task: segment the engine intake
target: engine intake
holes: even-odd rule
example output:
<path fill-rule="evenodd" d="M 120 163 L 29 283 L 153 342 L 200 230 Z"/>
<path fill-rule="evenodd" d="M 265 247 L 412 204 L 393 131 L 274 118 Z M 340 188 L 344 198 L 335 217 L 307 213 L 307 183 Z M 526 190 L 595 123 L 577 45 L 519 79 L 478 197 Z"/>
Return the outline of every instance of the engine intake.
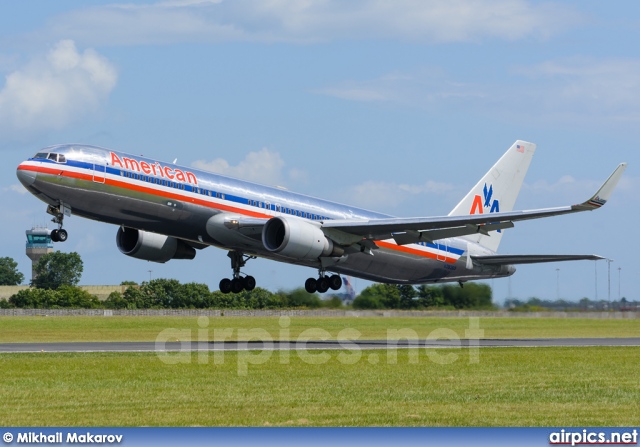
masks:
<path fill-rule="evenodd" d="M 126 228 L 120 227 L 117 233 L 116 240 L 118 248 L 123 254 L 139 259 L 160 263 L 164 263 L 172 259 L 193 259 L 196 253 L 194 248 L 190 246 L 183 241 L 172 237 L 144 231 L 130 228 Z"/>
<path fill-rule="evenodd" d="M 262 241 L 265 248 L 272 252 L 280 254 L 287 257 L 303 260 L 315 260 L 323 256 L 338 256 L 342 255 L 344 251 L 339 247 L 334 245 L 333 241 L 327 238 L 319 227 L 303 220 L 280 217 L 272 217 L 264 226 L 262 234 Z"/>

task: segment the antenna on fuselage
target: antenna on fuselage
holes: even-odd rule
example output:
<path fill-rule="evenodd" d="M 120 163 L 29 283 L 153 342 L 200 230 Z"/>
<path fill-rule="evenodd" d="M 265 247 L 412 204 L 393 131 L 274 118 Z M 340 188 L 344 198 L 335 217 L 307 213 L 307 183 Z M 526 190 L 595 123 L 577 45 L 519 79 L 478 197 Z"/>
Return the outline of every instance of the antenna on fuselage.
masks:
<path fill-rule="evenodd" d="M 175 165 L 177 162 L 178 158 L 175 158 L 172 163 L 173 164 Z"/>

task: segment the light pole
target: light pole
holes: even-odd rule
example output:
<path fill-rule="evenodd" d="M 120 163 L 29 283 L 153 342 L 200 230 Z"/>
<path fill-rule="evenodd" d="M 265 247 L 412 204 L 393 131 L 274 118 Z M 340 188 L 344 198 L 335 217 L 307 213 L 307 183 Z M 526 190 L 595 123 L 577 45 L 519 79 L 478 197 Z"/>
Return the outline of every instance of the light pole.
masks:
<path fill-rule="evenodd" d="M 598 302 L 598 282 L 597 267 L 598 263 L 596 262 L 594 262 L 594 266 L 595 284 L 595 297 L 594 301 Z"/>
<path fill-rule="evenodd" d="M 610 267 L 613 260 L 607 258 L 608 270 L 608 298 L 610 309 L 611 307 L 611 289 L 610 291 L 611 285 L 611 272 Z"/>
<path fill-rule="evenodd" d="M 621 267 L 618 267 L 619 276 L 618 293 L 618 301 L 622 300 L 621 299 Z"/>
<path fill-rule="evenodd" d="M 149 281 L 150 283 L 152 279 L 152 275 L 151 275 L 153 271 L 154 270 L 148 270 L 149 276 Z"/>
<path fill-rule="evenodd" d="M 560 295 L 559 280 L 559 275 L 560 269 L 558 268 L 556 268 L 557 276 L 557 298 L 558 302 L 560 299 Z"/>

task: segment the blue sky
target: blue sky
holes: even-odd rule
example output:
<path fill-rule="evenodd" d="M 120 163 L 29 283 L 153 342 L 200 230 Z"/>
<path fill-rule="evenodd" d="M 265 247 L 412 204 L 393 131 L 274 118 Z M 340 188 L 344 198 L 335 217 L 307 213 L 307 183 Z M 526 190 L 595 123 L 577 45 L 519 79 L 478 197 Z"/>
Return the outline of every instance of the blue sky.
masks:
<path fill-rule="evenodd" d="M 536 2 L 520 0 L 390 1 L 167 1 L 163 2 L 41 1 L 0 3 L 0 152 L 5 162 L 0 165 L 3 237 L 0 256 L 12 256 L 27 276 L 30 262 L 24 254 L 25 229 L 48 222 L 44 204 L 25 192 L 15 177 L 15 166 L 42 147 L 63 142 L 87 143 L 208 169 L 405 217 L 445 215 L 517 138 L 539 144 L 516 208 L 525 209 L 573 204 L 588 198 L 622 160 L 630 165 L 608 205 L 599 211 L 517 224 L 503 237 L 500 253 L 598 254 L 611 259 L 611 296 L 617 298 L 619 277 L 622 296 L 638 300 L 640 275 L 635 224 L 640 203 L 637 142 L 640 126 L 640 4 L 629 0 L 612 6 L 598 1 Z M 231 272 L 225 252 L 212 248 L 199 252 L 195 261 L 172 261 L 161 266 L 120 255 L 115 244 L 116 227 L 73 217 L 64 221 L 71 238 L 59 250 L 80 252 L 85 264 L 84 284 L 103 284 L 146 280 L 151 276 L 208 283 L 212 289 Z M 562 299 L 595 298 L 607 298 L 607 263 L 577 262 L 519 267 L 513 279 L 491 281 L 498 303 L 509 293 L 523 300 L 532 296 L 556 299 L 558 267 Z M 244 269 L 271 290 L 299 287 L 315 271 L 257 259 Z M 359 290 L 368 283 L 355 281 Z"/>

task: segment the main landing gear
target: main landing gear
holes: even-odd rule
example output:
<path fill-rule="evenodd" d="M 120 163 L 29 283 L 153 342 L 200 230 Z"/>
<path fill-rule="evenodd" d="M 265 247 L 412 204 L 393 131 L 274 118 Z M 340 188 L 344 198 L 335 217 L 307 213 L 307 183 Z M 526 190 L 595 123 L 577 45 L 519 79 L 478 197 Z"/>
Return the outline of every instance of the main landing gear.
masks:
<path fill-rule="evenodd" d="M 244 290 L 251 291 L 256 287 L 256 281 L 254 277 L 248 276 L 241 277 L 240 269 L 245 266 L 246 262 L 250 259 L 255 259 L 255 256 L 245 256 L 242 252 L 234 251 L 229 251 L 228 256 L 231 260 L 231 264 L 233 271 L 233 279 L 225 278 L 220 281 L 219 286 L 221 293 L 239 293 Z"/>
<path fill-rule="evenodd" d="M 340 276 L 336 274 L 330 276 L 326 276 L 324 269 L 320 269 L 318 279 L 312 278 L 308 278 L 305 282 L 305 290 L 309 293 L 316 293 L 314 292 L 325 293 L 330 289 L 335 290 L 339 290 L 342 286 L 342 280 Z"/>
<path fill-rule="evenodd" d="M 57 207 L 49 205 L 46 212 L 54 216 L 52 221 L 58 225 L 58 229 L 51 230 L 51 240 L 54 242 L 65 242 L 68 238 L 68 234 L 66 230 L 62 228 L 63 226 L 63 220 L 66 211 L 70 214 L 70 209 L 61 204 Z"/>

